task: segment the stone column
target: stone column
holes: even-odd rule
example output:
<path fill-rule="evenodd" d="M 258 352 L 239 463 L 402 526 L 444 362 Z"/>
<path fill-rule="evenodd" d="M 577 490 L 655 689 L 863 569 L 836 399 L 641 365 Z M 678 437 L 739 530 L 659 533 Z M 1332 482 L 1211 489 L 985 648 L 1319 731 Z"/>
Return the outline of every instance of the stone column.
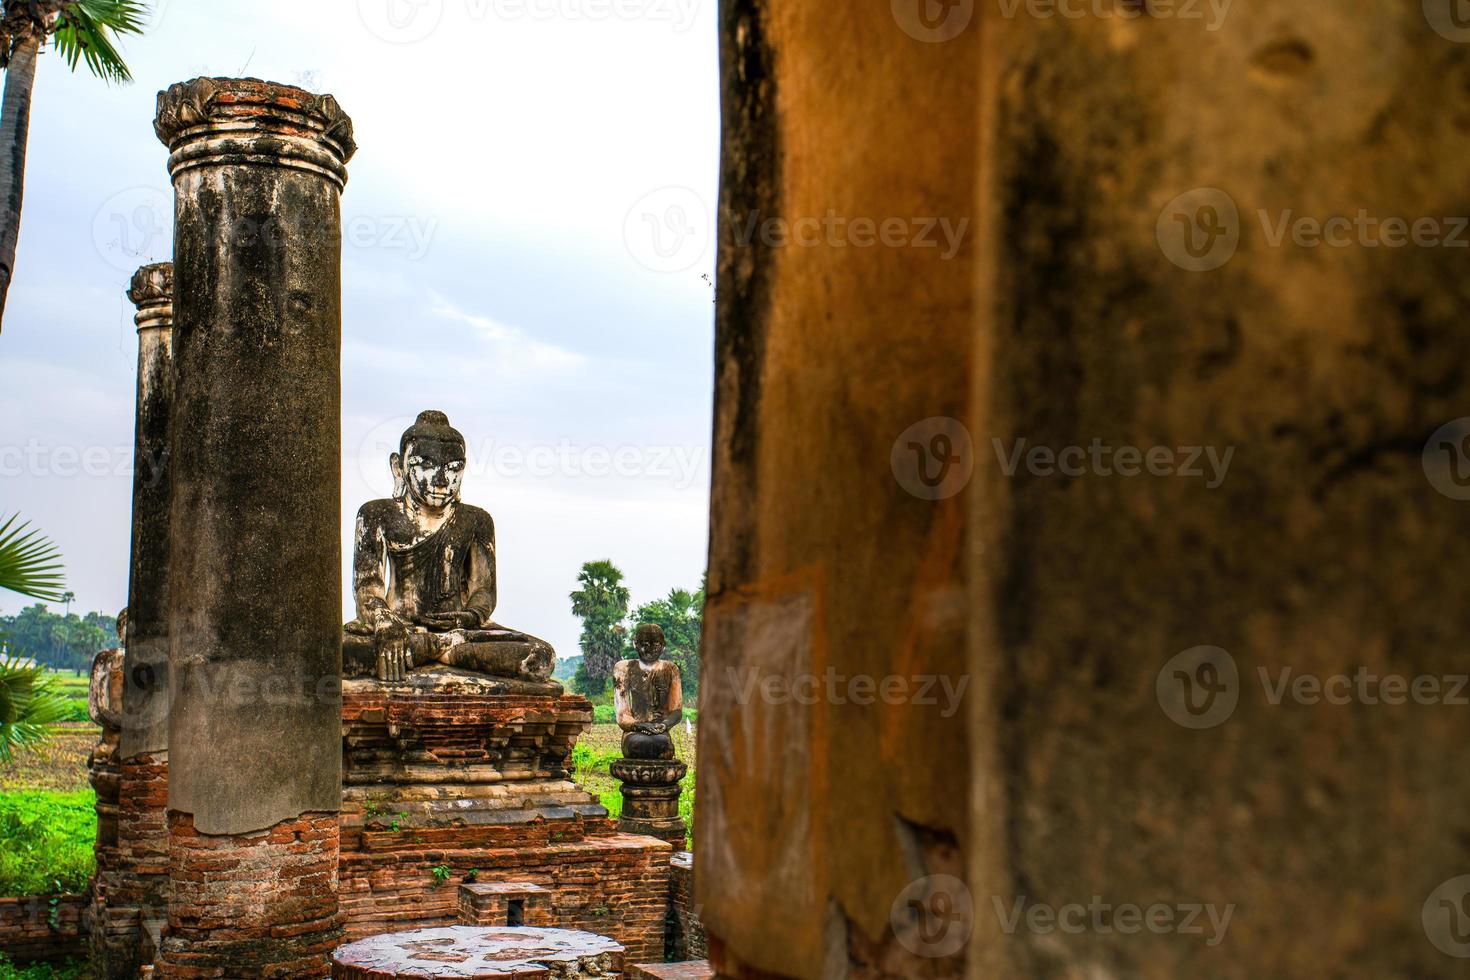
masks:
<path fill-rule="evenodd" d="M 121 678 L 123 683 L 117 754 L 117 788 L 113 827 L 115 864 L 104 873 L 100 861 L 92 921 L 94 974 L 106 978 L 135 978 L 141 965 L 153 962 L 166 908 L 168 861 L 166 813 L 167 763 L 167 580 L 169 536 L 169 427 L 173 401 L 173 264 L 156 262 L 136 270 L 128 294 L 135 305 L 139 344 L 136 408 L 130 577 Z"/>
<path fill-rule="evenodd" d="M 1053 978 L 1461 977 L 1469 951 L 1470 781 L 1463 639 L 1470 627 L 1470 580 L 1457 571 L 1470 527 L 1466 434 L 1470 409 L 1464 98 L 1470 36 L 1446 2 L 1163 4 L 1078 4 L 1061 17 L 1048 5 L 902 2 L 858 5 L 837 22 L 798 0 L 729 0 L 720 5 L 724 96 L 710 565 L 704 627 L 695 854 L 711 961 L 722 976 Z M 741 233 L 773 217 L 820 238 Z"/>
<path fill-rule="evenodd" d="M 160 975 L 321 976 L 341 932 L 336 892 L 340 798 L 340 194 L 354 147 L 350 121 L 333 98 L 255 79 L 200 79 L 173 86 L 159 97 L 156 131 L 170 149 L 169 167 L 175 187 L 176 391 L 170 465 L 172 481 L 169 624 L 171 694 L 169 808 L 172 891 Z"/>

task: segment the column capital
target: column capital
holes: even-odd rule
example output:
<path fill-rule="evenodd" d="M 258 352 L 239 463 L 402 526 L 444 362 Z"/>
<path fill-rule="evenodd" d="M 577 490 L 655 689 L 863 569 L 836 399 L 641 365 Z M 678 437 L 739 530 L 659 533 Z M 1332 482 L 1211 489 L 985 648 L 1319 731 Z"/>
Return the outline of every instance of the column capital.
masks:
<path fill-rule="evenodd" d="M 151 327 L 172 326 L 174 286 L 172 262 L 145 264 L 134 272 L 127 295 L 137 308 L 135 320 L 139 330 Z"/>
<path fill-rule="evenodd" d="M 195 167 L 228 163 L 287 167 L 323 174 L 340 188 L 346 181 L 346 164 L 356 150 L 350 119 L 331 95 L 317 95 L 293 86 L 250 78 L 239 79 L 202 77 L 173 85 L 158 94 L 155 133 L 170 150 L 169 171 L 172 176 Z"/>

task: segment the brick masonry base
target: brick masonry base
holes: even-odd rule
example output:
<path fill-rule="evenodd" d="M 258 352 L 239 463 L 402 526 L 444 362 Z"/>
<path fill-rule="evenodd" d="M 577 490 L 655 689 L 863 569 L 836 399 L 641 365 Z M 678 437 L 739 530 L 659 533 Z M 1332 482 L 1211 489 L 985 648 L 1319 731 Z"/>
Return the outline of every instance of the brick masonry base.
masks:
<path fill-rule="evenodd" d="M 94 784 L 98 789 L 99 832 L 97 846 L 97 873 L 94 881 L 91 935 L 94 974 L 106 978 L 136 977 L 142 964 L 155 962 L 161 928 L 166 917 L 168 883 L 167 752 L 133 757 L 115 764 L 117 788 L 112 800 L 104 803 L 104 780 L 94 768 Z"/>
<path fill-rule="evenodd" d="M 55 961 L 71 956 L 81 957 L 86 951 L 83 925 L 88 899 L 83 895 L 65 895 L 57 898 L 45 897 L 0 897 L 0 951 L 17 963 L 24 964 L 39 961 Z"/>
<path fill-rule="evenodd" d="M 536 924 L 585 931 L 613 938 L 626 948 L 629 961 L 663 960 L 668 903 L 670 846 L 658 839 L 613 833 L 608 821 L 544 821 L 513 827 L 444 829 L 429 833 L 417 844 L 412 829 L 393 835 L 366 835 L 375 839 L 350 843 L 340 857 L 340 896 L 349 940 L 391 932 L 461 923 L 459 887 L 472 870 L 480 883 L 529 883 L 549 893 L 545 912 L 533 907 Z"/>
<path fill-rule="evenodd" d="M 328 955 L 342 940 L 337 893 L 339 819 L 336 813 L 311 813 L 279 823 L 265 831 L 239 835 L 203 835 L 194 828 L 192 815 L 169 811 L 172 892 L 158 975 L 162 977 L 237 977 L 322 978 L 328 973 Z"/>

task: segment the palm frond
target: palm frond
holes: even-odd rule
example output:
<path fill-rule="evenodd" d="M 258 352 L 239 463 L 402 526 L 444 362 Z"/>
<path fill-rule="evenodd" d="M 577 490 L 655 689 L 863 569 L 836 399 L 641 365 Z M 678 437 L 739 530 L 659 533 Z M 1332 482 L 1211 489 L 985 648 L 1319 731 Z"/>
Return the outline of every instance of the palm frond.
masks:
<path fill-rule="evenodd" d="M 51 681 L 43 667 L 8 656 L 0 659 L 0 763 L 9 762 L 16 750 L 44 741 L 50 735 L 47 727 L 65 719 L 69 711 L 67 698 Z"/>
<path fill-rule="evenodd" d="M 64 581 L 60 552 L 55 545 L 36 530 L 28 530 L 29 522 L 17 524 L 20 516 L 14 515 L 0 524 L 0 587 L 25 595 L 47 601 L 62 601 Z"/>
<path fill-rule="evenodd" d="M 84 60 L 92 74 L 109 82 L 131 82 L 131 73 L 111 40 L 115 35 L 141 33 L 147 21 L 148 7 L 144 0 L 75 0 L 63 8 L 57 19 L 53 39 L 56 50 L 74 71 L 79 61 Z"/>

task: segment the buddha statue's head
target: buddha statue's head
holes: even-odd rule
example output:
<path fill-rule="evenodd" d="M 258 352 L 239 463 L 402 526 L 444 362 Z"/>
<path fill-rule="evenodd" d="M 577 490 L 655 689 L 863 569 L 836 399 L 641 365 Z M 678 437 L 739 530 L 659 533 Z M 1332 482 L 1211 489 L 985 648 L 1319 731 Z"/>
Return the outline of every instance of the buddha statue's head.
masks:
<path fill-rule="evenodd" d="M 644 623 L 637 626 L 634 637 L 634 646 L 641 661 L 645 664 L 651 665 L 659 660 L 664 651 L 666 643 L 664 632 L 660 626 L 656 624 Z"/>
<path fill-rule="evenodd" d="M 439 512 L 459 501 L 467 448 L 463 436 L 451 426 L 445 413 L 430 410 L 422 412 L 400 438 L 400 452 L 391 455 L 390 463 L 394 479 L 394 498 L 402 500 L 406 497 L 419 507 L 432 512 Z"/>

